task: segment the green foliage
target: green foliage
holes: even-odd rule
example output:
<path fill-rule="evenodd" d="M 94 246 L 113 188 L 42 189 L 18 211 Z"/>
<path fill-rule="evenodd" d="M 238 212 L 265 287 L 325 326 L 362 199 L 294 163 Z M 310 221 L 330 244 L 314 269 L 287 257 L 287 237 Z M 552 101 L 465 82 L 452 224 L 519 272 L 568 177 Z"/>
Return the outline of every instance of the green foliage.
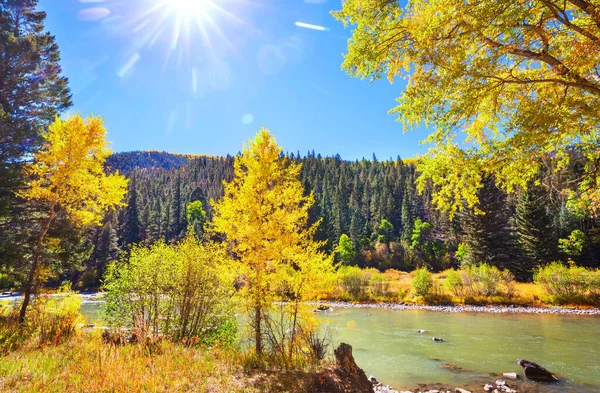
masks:
<path fill-rule="evenodd" d="M 350 238 L 346 234 L 342 234 L 339 240 L 338 247 L 337 245 L 336 252 L 338 257 L 344 264 L 349 265 L 353 263 L 356 256 L 356 251 L 354 250 L 354 246 Z"/>
<path fill-rule="evenodd" d="M 394 227 L 391 222 L 386 219 L 382 219 L 378 228 L 378 241 L 381 242 L 389 242 L 391 239 L 393 235 L 394 229 Z"/>
<path fill-rule="evenodd" d="M 353 266 L 340 266 L 337 272 L 339 282 L 344 291 L 350 295 L 353 299 L 359 299 L 363 297 L 366 290 L 368 284 L 368 280 L 364 276 L 362 271 L 359 267 Z"/>
<path fill-rule="evenodd" d="M 433 288 L 434 284 L 433 279 L 431 274 L 427 268 L 423 267 L 414 271 L 413 275 L 412 284 L 412 291 L 416 296 L 420 296 L 425 297 L 430 293 Z"/>
<path fill-rule="evenodd" d="M 467 250 L 466 249 L 466 244 L 461 242 L 458 246 L 456 251 L 455 254 L 456 259 L 461 263 L 463 262 Z"/>
<path fill-rule="evenodd" d="M 476 265 L 484 263 L 503 269 L 507 268 L 522 278 L 526 277 L 531 274 L 531 268 L 517 258 L 518 253 L 515 243 L 515 236 L 511 220 L 511 213 L 506 194 L 496 186 L 492 178 L 486 177 L 483 181 L 483 187 L 478 190 L 477 195 L 481 203 L 481 209 L 475 210 L 463 210 L 459 216 L 461 228 L 463 232 L 461 239 L 465 244 L 465 253 L 461 263 L 465 265 Z"/>
<path fill-rule="evenodd" d="M 0 289 L 7 289 L 11 288 L 13 283 L 8 274 L 2 273 L 0 273 Z"/>
<path fill-rule="evenodd" d="M 187 208 L 187 217 L 189 224 L 197 221 L 202 221 L 202 222 L 206 220 L 206 213 L 203 208 L 202 202 L 198 200 L 188 203 Z"/>
<path fill-rule="evenodd" d="M 414 249 L 420 245 L 422 245 L 431 234 L 433 230 L 433 226 L 429 223 L 421 220 L 422 219 L 416 219 L 414 223 L 414 227 L 412 233 L 411 239 L 412 243 L 411 244 L 411 248 Z"/>
<path fill-rule="evenodd" d="M 46 13 L 37 9 L 37 0 L 4 1 L 0 1 L 0 45 L 3 65 L 0 69 L 0 219 L 2 226 L 0 233 L 0 264 L 29 265 L 23 256 L 29 252 L 31 231 L 37 231 L 35 205 L 29 204 L 25 205 L 17 195 L 24 187 L 26 177 L 22 170 L 23 165 L 42 144 L 41 133 L 55 117 L 72 105 L 70 92 L 67 86 L 67 79 L 61 75 L 60 54 L 54 36 L 48 32 L 44 26 Z"/>
<path fill-rule="evenodd" d="M 206 220 L 206 213 L 200 200 L 196 200 L 188 203 L 187 208 L 187 217 L 188 225 L 192 225 L 196 233 L 200 236 L 203 232 L 203 227 Z"/>
<path fill-rule="evenodd" d="M 226 274 L 226 251 L 222 246 L 214 244 L 201 245 L 191 231 L 179 244 L 168 245 L 160 241 L 148 248 L 136 246 L 132 249 L 129 259 L 109 265 L 104 282 L 104 288 L 107 293 L 105 308 L 106 319 L 111 326 L 119 326 L 132 327 L 137 336 L 143 338 L 163 334 L 176 341 L 188 344 L 213 342 L 217 338 L 223 339 L 228 343 L 232 341 L 232 337 L 226 337 L 226 333 L 235 333 L 232 323 L 232 290 L 231 281 Z"/>
<path fill-rule="evenodd" d="M 458 271 L 453 269 L 448 272 L 445 281 L 445 285 L 449 292 L 456 296 L 463 296 L 463 282 L 461 273 Z"/>
<path fill-rule="evenodd" d="M 599 273 L 590 271 L 582 267 L 578 267 L 573 264 L 567 265 L 557 262 L 552 263 L 538 268 L 534 274 L 534 282 L 542 287 L 548 295 L 552 296 L 558 302 L 568 302 L 573 300 L 578 296 L 584 296 L 589 287 L 589 281 L 596 285 L 595 275 Z M 589 280 L 591 274 L 594 279 Z"/>
<path fill-rule="evenodd" d="M 570 256 L 580 256 L 586 243 L 586 237 L 585 233 L 578 229 L 573 231 L 567 238 L 562 238 L 558 240 L 559 244 L 558 246 L 561 251 Z"/>
<path fill-rule="evenodd" d="M 440 268 L 447 260 L 447 247 L 443 242 L 433 237 L 433 225 L 419 219 L 415 219 L 411 240 L 412 240 L 410 250 L 414 252 L 421 262 L 435 268 Z"/>
<path fill-rule="evenodd" d="M 540 186 L 532 186 L 527 192 L 523 192 L 519 197 L 514 216 L 514 220 L 516 228 L 517 242 L 520 251 L 522 270 L 528 270 L 528 278 L 536 266 L 550 262 L 556 258 L 558 253 L 557 244 L 556 233 L 549 207 L 550 202 L 549 197 Z"/>
<path fill-rule="evenodd" d="M 467 265 L 462 267 L 461 270 L 452 270 L 446 275 L 445 286 L 453 295 L 461 297 L 490 297 L 499 295 L 512 296 L 514 289 L 514 275 L 507 270 L 501 270 L 494 266 L 483 263 L 478 265 Z"/>

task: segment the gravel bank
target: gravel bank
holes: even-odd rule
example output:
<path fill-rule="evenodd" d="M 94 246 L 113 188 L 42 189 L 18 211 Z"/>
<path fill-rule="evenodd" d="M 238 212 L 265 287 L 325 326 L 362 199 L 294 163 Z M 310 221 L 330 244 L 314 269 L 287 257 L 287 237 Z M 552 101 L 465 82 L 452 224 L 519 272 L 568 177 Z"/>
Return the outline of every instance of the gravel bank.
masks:
<path fill-rule="evenodd" d="M 336 308 L 366 308 L 370 309 L 403 310 L 423 310 L 439 312 L 454 313 L 469 312 L 492 313 L 500 314 L 505 313 L 545 314 L 587 315 L 600 315 L 600 308 L 588 308 L 584 309 L 564 307 L 547 307 L 505 306 L 495 305 L 487 306 L 465 305 L 420 305 L 400 303 L 382 303 L 378 304 L 368 303 L 334 302 L 321 302 L 319 303 L 311 303 L 316 306 L 321 305 Z"/>

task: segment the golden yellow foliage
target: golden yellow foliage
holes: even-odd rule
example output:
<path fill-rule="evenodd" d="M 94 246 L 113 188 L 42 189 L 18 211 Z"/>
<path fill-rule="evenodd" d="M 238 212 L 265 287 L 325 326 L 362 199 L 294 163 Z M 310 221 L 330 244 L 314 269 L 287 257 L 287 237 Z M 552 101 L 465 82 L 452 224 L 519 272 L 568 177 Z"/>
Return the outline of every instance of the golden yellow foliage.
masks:
<path fill-rule="evenodd" d="M 65 213 L 71 221 L 80 226 L 100 223 L 103 212 L 110 208 L 124 205 L 123 199 L 126 192 L 128 180 L 117 173 L 107 175 L 104 170 L 104 163 L 111 151 L 106 140 L 106 130 L 100 117 L 90 117 L 84 120 L 79 114 L 64 120 L 57 118 L 49 127 L 48 132 L 43 135 L 45 142 L 40 150 L 35 154 L 33 163 L 25 168 L 30 179 L 27 183 L 27 189 L 20 194 L 23 198 L 42 201 L 48 205 L 48 214 L 43 223 L 38 239 L 35 253 L 24 291 L 24 300 L 21 307 L 20 320 L 24 320 L 35 278 L 41 282 L 40 263 L 42 244 L 53 220 L 60 214 Z"/>
<path fill-rule="evenodd" d="M 111 152 L 106 141 L 106 130 L 100 117 L 90 117 L 84 120 L 79 114 L 64 120 L 57 118 L 50 126 L 47 133 L 43 135 L 45 142 L 42 148 L 34 157 L 34 163 L 27 167 L 27 171 L 31 178 L 27 185 L 27 189 L 20 195 L 25 198 L 45 201 L 51 206 L 51 210 L 57 213 L 62 208 L 74 223 L 81 225 L 99 224 L 104 211 L 111 207 L 122 206 L 128 181 L 125 177 L 115 173 L 107 175 L 104 171 L 104 162 Z"/>
<path fill-rule="evenodd" d="M 242 154 L 236 157 L 234 165 L 235 178 L 230 182 L 224 184 L 225 191 L 223 200 L 211 203 L 214 209 L 213 231 L 225 234 L 238 263 L 236 269 L 245 282 L 244 291 L 248 307 L 254 314 L 252 325 L 255 335 L 256 352 L 262 353 L 262 327 L 266 318 L 265 313 L 271 306 L 279 291 L 279 300 L 302 300 L 318 292 L 317 288 L 321 282 L 319 277 L 331 270 L 331 259 L 318 249 L 323 243 L 312 241 L 318 223 L 309 227 L 308 210 L 314 203 L 313 194 L 306 195 L 298 177 L 301 167 L 282 155 L 282 149 L 267 129 L 263 127 L 251 141 L 243 147 Z M 282 286 L 290 297 L 285 299 L 282 295 Z"/>

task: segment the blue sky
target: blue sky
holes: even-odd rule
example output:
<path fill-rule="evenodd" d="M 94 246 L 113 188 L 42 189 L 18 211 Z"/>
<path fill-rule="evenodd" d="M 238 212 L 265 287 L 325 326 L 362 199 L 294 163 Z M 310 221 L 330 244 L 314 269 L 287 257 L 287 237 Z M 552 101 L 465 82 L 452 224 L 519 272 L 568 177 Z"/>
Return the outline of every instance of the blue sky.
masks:
<path fill-rule="evenodd" d="M 63 69 L 74 95 L 74 112 L 104 116 L 113 150 L 120 151 L 153 149 L 182 153 L 197 153 L 215 155 L 235 154 L 261 125 L 269 126 L 286 151 L 299 151 L 303 154 L 310 150 L 326 155 L 340 154 L 345 159 L 370 158 L 374 152 L 379 159 L 410 157 L 426 150 L 418 142 L 426 135 L 423 129 L 404 134 L 394 116 L 387 113 L 404 87 L 401 79 L 392 85 L 383 79 L 372 83 L 349 77 L 340 67 L 350 33 L 330 15 L 330 11 L 341 7 L 338 0 L 41 0 L 39 6 L 47 12 L 46 28 L 56 36 L 61 52 Z"/>

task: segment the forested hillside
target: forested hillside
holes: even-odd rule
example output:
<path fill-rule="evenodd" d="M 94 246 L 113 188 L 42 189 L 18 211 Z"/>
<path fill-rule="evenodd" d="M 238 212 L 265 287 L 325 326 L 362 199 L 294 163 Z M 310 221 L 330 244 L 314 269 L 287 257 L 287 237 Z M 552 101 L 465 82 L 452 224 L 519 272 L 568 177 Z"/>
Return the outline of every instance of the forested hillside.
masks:
<path fill-rule="evenodd" d="M 367 160 L 345 161 L 338 157 L 324 157 L 311 153 L 303 157 L 291 153 L 291 159 L 303 164 L 300 179 L 306 190 L 314 192 L 316 205 L 310 211 L 310 222 L 322 220 L 317 233 L 317 239 L 326 240 L 326 251 L 337 251 L 340 262 L 384 269 L 391 268 L 407 270 L 423 265 L 435 270 L 466 264 L 488 263 L 512 270 L 519 278 L 528 279 L 534 266 L 556 260 L 572 259 L 584 266 L 599 266 L 600 245 L 596 223 L 577 209 L 553 198 L 541 187 L 534 187 L 518 196 L 508 196 L 490 180 L 479 191 L 482 212 L 464 211 L 451 220 L 433 207 L 430 186 L 420 195 L 415 188 L 415 167 L 400 160 L 390 161 Z M 110 168 L 120 168 L 130 178 L 128 206 L 105 217 L 103 226 L 92 230 L 89 240 L 95 247 L 87 263 L 88 280 L 98 280 L 107 263 L 135 243 L 150 244 L 161 238 L 171 241 L 182 238 L 188 225 L 188 205 L 193 201 L 200 201 L 209 221 L 212 215 L 210 200 L 222 198 L 222 180 L 230 181 L 233 175 L 233 157 L 218 158 L 200 157 L 184 161 L 181 156 L 164 153 L 129 152 L 115 154 L 108 159 Z M 351 241 L 342 241 L 346 234 Z"/>
<path fill-rule="evenodd" d="M 186 155 L 175 154 L 158 151 L 136 151 L 132 152 L 115 153 L 107 158 L 106 165 L 110 170 L 117 170 L 123 172 L 131 171 L 137 168 L 151 168 L 174 169 L 179 168 L 187 163 L 190 156 Z"/>

